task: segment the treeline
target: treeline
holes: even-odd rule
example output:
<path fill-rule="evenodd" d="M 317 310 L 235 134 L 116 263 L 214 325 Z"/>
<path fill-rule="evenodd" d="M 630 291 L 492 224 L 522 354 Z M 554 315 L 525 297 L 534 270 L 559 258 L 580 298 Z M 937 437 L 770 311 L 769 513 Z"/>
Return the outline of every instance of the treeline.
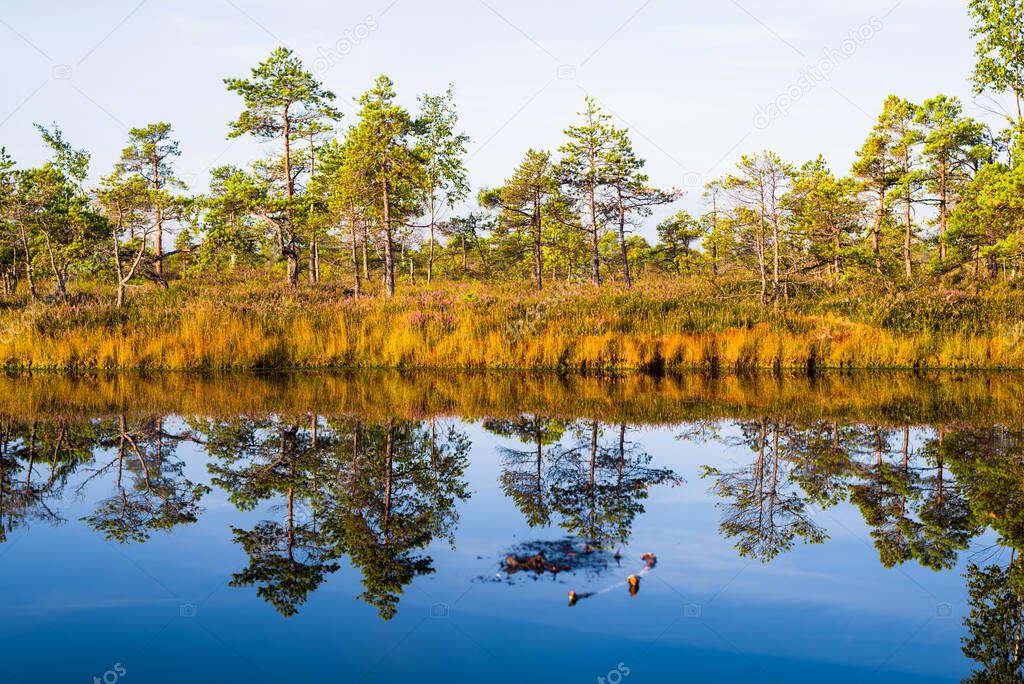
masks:
<path fill-rule="evenodd" d="M 175 170 L 181 148 L 169 122 L 133 129 L 117 164 L 95 187 L 88 187 L 90 153 L 74 148 L 57 126 L 36 126 L 52 155 L 41 167 L 21 168 L 0 151 L 0 271 L 5 296 L 74 298 L 73 288 L 107 283 L 117 307 L 124 304 L 128 287 L 149 281 L 165 288 L 179 278 L 207 278 L 214 272 L 275 273 L 294 289 L 304 278 L 314 285 L 326 278 L 345 285 L 356 298 L 371 291 L 394 295 L 397 280 L 474 279 L 496 282 L 528 282 L 535 287 L 612 280 L 628 289 L 640 275 L 654 272 L 750 284 L 762 303 L 781 303 L 800 287 L 893 289 L 925 283 L 952 286 L 1018 279 L 1024 255 L 1024 113 L 1024 57 L 1014 38 L 1024 34 L 1024 0 L 970 0 L 979 57 L 973 80 L 978 94 L 1010 95 L 1017 103 L 1001 132 L 967 116 L 959 99 L 940 94 L 919 104 L 891 95 L 848 175 L 834 173 L 822 157 L 797 166 L 771 150 L 743 157 L 733 172 L 707 183 L 703 215 L 681 211 L 658 224 L 655 245 L 634 233 L 659 205 L 675 203 L 683 193 L 653 185 L 628 133 L 589 97 L 558 151 L 529 149 L 505 182 L 477 193 L 477 210 L 457 214 L 471 194 L 466 169 L 469 138 L 461 131 L 453 90 L 419 96 L 415 113 L 398 104 L 393 82 L 383 75 L 359 98 L 357 119 L 345 128 L 334 97 L 288 48 L 278 48 L 246 78 L 224 79 L 228 90 L 240 96 L 243 110 L 229 126 L 228 137 L 249 136 L 269 144 L 273 152 L 246 168 L 224 166 L 212 170 L 208 191 L 190 194 Z"/>

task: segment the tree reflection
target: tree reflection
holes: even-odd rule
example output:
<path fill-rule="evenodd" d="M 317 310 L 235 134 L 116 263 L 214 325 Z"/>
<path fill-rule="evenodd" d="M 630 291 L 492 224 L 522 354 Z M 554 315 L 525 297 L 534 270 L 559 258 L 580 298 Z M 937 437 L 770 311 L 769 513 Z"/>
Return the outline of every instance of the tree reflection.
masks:
<path fill-rule="evenodd" d="M 197 521 L 200 511 L 200 500 L 211 488 L 193 482 L 184 475 L 184 462 L 174 456 L 176 440 L 168 440 L 169 435 L 164 432 L 162 420 L 143 421 L 136 430 L 129 429 L 128 421 L 123 414 L 118 417 L 113 431 L 104 431 L 98 445 L 105 447 L 114 444 L 115 458 L 100 470 L 114 469 L 116 494 L 98 502 L 93 513 L 83 518 L 89 525 L 111 539 L 122 543 L 146 541 L 153 530 L 169 530 L 178 525 Z"/>
<path fill-rule="evenodd" d="M 903 430 L 902 449 L 898 464 L 884 462 L 893 435 L 873 427 L 875 456 L 874 462 L 861 465 L 862 481 L 851 489 L 851 502 L 857 505 L 869 526 L 883 565 L 889 568 L 913 558 L 910 538 L 915 530 L 913 522 L 908 516 L 908 500 L 914 489 L 917 475 L 910 470 L 909 427 Z"/>
<path fill-rule="evenodd" d="M 285 617 L 294 615 L 310 593 L 317 589 L 329 575 L 340 567 L 336 560 L 342 552 L 318 522 L 318 508 L 324 504 L 323 472 L 328 465 L 325 446 L 319 434 L 317 417 L 290 417 L 208 422 L 198 428 L 206 439 L 206 447 L 211 458 L 209 469 L 214 483 L 228 491 L 230 500 L 241 510 L 249 512 L 265 501 L 283 501 L 272 510 L 281 513 L 281 520 L 263 520 L 250 529 L 232 527 L 233 535 L 249 559 L 247 567 L 231 576 L 231 586 L 255 586 L 259 596 L 270 603 Z M 302 429 L 308 419 L 309 430 Z"/>
<path fill-rule="evenodd" d="M 972 684 L 1014 684 L 1023 682 L 1024 653 L 1022 649 L 1022 632 L 1024 628 L 1024 568 L 1015 552 L 1007 565 L 993 564 L 982 566 L 970 563 L 965 574 L 971 610 L 964 623 L 968 633 L 962 640 L 962 652 L 979 666 L 964 682 Z"/>
<path fill-rule="evenodd" d="M 453 545 L 460 503 L 468 498 L 469 439 L 454 420 L 304 413 L 183 419 L 125 413 L 90 418 L 55 416 L 0 418 L 0 541 L 35 522 L 61 524 L 64 499 L 85 498 L 87 526 L 119 543 L 143 543 L 155 532 L 197 522 L 210 489 L 185 462 L 190 440 L 207 456 L 210 481 L 241 512 L 254 514 L 230 528 L 240 557 L 229 584 L 248 588 L 284 616 L 294 616 L 346 561 L 362 576 L 358 596 L 384 619 L 393 619 L 411 582 L 436 570 L 430 548 L 441 539 Z M 964 575 L 971 610 L 964 624 L 963 653 L 977 664 L 968 682 L 1024 682 L 1024 560 L 1024 431 L 1000 425 L 915 426 L 905 418 L 845 422 L 835 417 L 798 419 L 770 413 L 698 424 L 695 433 L 739 448 L 742 464 L 705 469 L 721 515 L 720 530 L 741 555 L 768 562 L 800 544 L 824 542 L 827 532 L 814 520 L 815 510 L 847 504 L 862 515 L 883 566 L 914 562 L 939 571 L 954 568 L 980 533 L 991 528 L 1001 547 L 982 560 L 974 553 Z M 566 532 L 518 539 L 504 557 L 507 583 L 569 571 L 589 579 L 616 566 L 618 545 L 627 544 L 655 486 L 679 481 L 672 469 L 654 467 L 652 456 L 626 422 L 603 423 L 591 418 L 555 419 L 530 412 L 519 417 L 484 421 L 484 428 L 502 437 L 500 487 L 531 528 L 557 527 Z"/>
<path fill-rule="evenodd" d="M 7 534 L 35 520 L 56 524 L 64 522 L 63 517 L 51 506 L 51 501 L 59 501 L 70 478 L 79 467 L 90 460 L 97 439 L 91 423 L 75 423 L 66 419 L 18 421 L 0 419 L 0 543 L 6 541 Z"/>
<path fill-rule="evenodd" d="M 628 428 L 624 423 L 614 427 L 603 427 L 596 421 L 567 423 L 525 416 L 513 421 L 488 421 L 484 426 L 497 434 L 519 437 L 522 442 L 532 442 L 533 447 L 530 451 L 499 447 L 502 458 L 501 480 L 504 491 L 516 504 L 531 527 L 548 526 L 556 515 L 558 525 L 572 536 L 583 539 L 589 547 L 604 548 L 628 542 L 635 517 L 642 512 L 651 487 L 671 481 L 678 482 L 678 476 L 670 469 L 651 467 L 652 456 L 638 443 L 627 438 Z"/>
<path fill-rule="evenodd" d="M 379 424 L 358 423 L 351 428 L 350 437 L 354 446 L 348 472 L 340 480 L 338 516 L 330 522 L 354 564 L 362 572 L 364 591 L 359 597 L 377 608 L 381 617 L 388 621 L 397 613 L 397 606 L 404 589 L 414 578 L 434 571 L 431 557 L 419 552 L 427 548 L 435 538 L 446 538 L 454 545 L 453 532 L 458 520 L 456 504 L 469 497 L 468 484 L 464 479 L 470 444 L 468 438 L 453 426 L 439 429 L 435 422 L 425 425 L 421 422 L 390 420 Z"/>
<path fill-rule="evenodd" d="M 518 438 L 521 443 L 531 445 L 532 449 L 516 449 L 504 446 L 497 447 L 502 460 L 501 484 L 503 492 L 512 500 L 523 514 L 531 527 L 550 525 L 552 511 L 550 495 L 549 469 L 545 464 L 546 455 L 549 460 L 552 447 L 560 442 L 567 430 L 566 421 L 547 419 L 534 415 L 521 417 L 515 420 L 502 420 L 492 419 L 484 422 L 485 430 L 501 436 Z"/>
<path fill-rule="evenodd" d="M 432 558 L 422 552 L 437 538 L 451 538 L 457 519 L 456 504 L 468 496 L 468 486 L 463 478 L 468 461 L 469 439 L 453 427 L 439 428 L 436 422 L 389 420 L 377 423 L 346 419 L 322 420 L 315 416 L 307 419 L 289 418 L 247 419 L 206 424 L 202 429 L 212 461 L 210 467 L 214 483 L 228 490 L 230 500 L 242 510 L 252 510 L 265 501 L 282 501 L 279 521 L 262 521 L 251 529 L 233 528 L 235 538 L 249 557 L 249 566 L 233 576 L 232 586 L 257 586 L 257 593 L 285 616 L 294 615 L 307 597 L 340 567 L 338 560 L 346 554 L 363 575 L 364 592 L 359 597 L 377 608 L 383 619 L 394 617 L 403 589 L 417 576 L 433 572 Z"/>
<path fill-rule="evenodd" d="M 712 492 L 723 500 L 717 505 L 724 513 L 719 527 L 725 536 L 736 539 L 735 547 L 742 556 L 769 562 L 783 552 L 791 549 L 798 539 L 811 544 L 822 543 L 827 537 L 826 532 L 812 520 L 807 508 L 810 498 L 799 489 L 794 472 L 799 463 L 804 479 L 819 480 L 807 477 L 809 467 L 813 468 L 814 461 L 799 457 L 799 452 L 789 449 L 808 442 L 795 440 L 792 425 L 771 418 L 739 423 L 739 437 L 735 442 L 752 450 L 756 456 L 751 464 L 727 471 L 709 467 L 704 469 L 704 477 L 712 479 Z"/>
<path fill-rule="evenodd" d="M 955 566 L 959 552 L 967 549 L 972 539 L 983 531 L 984 527 L 972 511 L 960 481 L 952 476 L 947 465 L 950 455 L 944 428 L 939 428 L 936 437 L 927 441 L 923 449 L 923 455 L 926 462 L 924 474 L 919 478 L 919 488 L 915 498 L 920 502 L 918 516 L 921 521 L 912 544 L 912 554 L 922 565 L 937 570 L 948 569 Z"/>

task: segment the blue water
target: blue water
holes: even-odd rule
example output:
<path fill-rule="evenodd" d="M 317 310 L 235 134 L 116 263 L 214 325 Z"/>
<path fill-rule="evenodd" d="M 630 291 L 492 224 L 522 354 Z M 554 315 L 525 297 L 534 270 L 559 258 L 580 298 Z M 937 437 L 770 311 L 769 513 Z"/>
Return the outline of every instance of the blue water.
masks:
<path fill-rule="evenodd" d="M 453 540 L 435 539 L 426 550 L 436 572 L 416 577 L 404 588 L 393 620 L 382 620 L 376 608 L 360 600 L 362 575 L 343 554 L 339 567 L 286 619 L 251 586 L 229 587 L 230 576 L 246 566 L 247 558 L 231 531 L 284 515 L 280 495 L 241 512 L 211 480 L 204 446 L 182 441 L 175 455 L 192 481 L 211 484 L 197 522 L 153 532 L 146 543 L 116 543 L 80 520 L 113 492 L 113 472 L 94 473 L 114 452 L 105 446 L 49 506 L 61 521 L 34 520 L 12 532 L 0 547 L 1 681 L 15 683 L 117 681 L 157 683 L 204 682 L 560 682 L 775 681 L 798 682 L 958 682 L 972 669 L 959 648 L 968 607 L 963 571 L 965 560 L 994 543 L 990 533 L 975 539 L 950 571 L 935 572 L 912 562 L 884 569 L 862 514 L 847 502 L 824 511 L 812 506 L 812 518 L 830 537 L 823 544 L 796 544 L 769 562 L 742 558 L 718 528 L 722 513 L 701 468 L 750 463 L 751 449 L 684 437 L 685 426 L 628 430 L 627 437 L 653 457 L 650 467 L 672 469 L 679 480 L 651 486 L 616 561 L 603 551 L 607 566 L 553 574 L 504 573 L 502 559 L 520 542 L 568 538 L 556 515 L 551 525 L 531 529 L 512 500 L 502 492 L 500 447 L 526 448 L 515 439 L 495 435 L 476 423 L 442 420 L 468 436 L 467 500 L 458 501 Z M 625 578 L 641 572 L 640 591 L 631 597 Z M 569 607 L 568 591 L 595 594 Z M 658 564 L 644 573 L 644 552 L 656 554 Z M 169 432 L 185 430 L 182 420 L 169 419 Z M 617 428 L 607 428 L 601 438 L 615 442 Z M 726 437 L 737 428 L 723 423 Z M 914 430 L 915 445 L 926 432 Z"/>

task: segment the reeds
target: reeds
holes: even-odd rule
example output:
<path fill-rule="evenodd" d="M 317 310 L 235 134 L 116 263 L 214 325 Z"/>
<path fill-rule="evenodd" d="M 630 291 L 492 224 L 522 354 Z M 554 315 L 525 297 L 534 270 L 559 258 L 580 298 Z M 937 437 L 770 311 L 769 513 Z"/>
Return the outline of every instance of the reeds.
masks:
<path fill-rule="evenodd" d="M 155 369 L 196 370 L 336 368 L 535 369 L 595 372 L 635 370 L 657 372 L 707 368 L 723 371 L 844 368 L 985 369 L 1024 368 L 1024 337 L 1015 333 L 1012 311 L 1020 311 L 1024 298 L 1010 291 L 967 296 L 941 292 L 887 297 L 805 297 L 774 309 L 718 289 L 668 281 L 654 282 L 624 293 L 614 286 L 538 293 L 521 288 L 459 284 L 434 285 L 432 289 L 407 286 L 396 299 L 366 298 L 356 300 L 340 289 L 320 287 L 291 292 L 265 280 L 236 280 L 225 284 L 179 283 L 170 290 L 141 293 L 123 310 L 95 300 L 34 310 L 28 318 L 18 306 L 0 310 L 0 365 L 8 369 L 93 370 Z"/>

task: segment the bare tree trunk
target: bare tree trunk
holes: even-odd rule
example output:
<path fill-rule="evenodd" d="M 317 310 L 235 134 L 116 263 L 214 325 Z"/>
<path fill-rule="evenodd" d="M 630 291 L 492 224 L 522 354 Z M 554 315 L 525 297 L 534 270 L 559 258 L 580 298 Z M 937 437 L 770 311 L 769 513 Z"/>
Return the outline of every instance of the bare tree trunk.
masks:
<path fill-rule="evenodd" d="M 948 185 L 946 165 L 944 161 L 940 166 L 939 188 L 940 192 L 939 205 L 940 232 L 939 255 L 940 262 L 945 262 L 947 257 L 947 245 L 946 240 L 948 225 L 949 214 L 948 205 Z"/>
<path fill-rule="evenodd" d="M 291 123 L 288 106 L 285 106 L 283 115 L 284 123 L 283 139 L 284 145 L 284 164 L 286 195 L 288 204 L 286 208 L 288 239 L 284 240 L 279 231 L 279 242 L 284 247 L 281 251 L 286 260 L 286 278 L 291 289 L 297 289 L 299 276 L 299 257 L 294 235 L 294 227 L 292 223 L 292 201 L 294 193 L 294 181 L 291 168 L 291 148 L 290 144 L 291 128 Z"/>
<path fill-rule="evenodd" d="M 285 253 L 286 259 L 286 269 L 287 281 L 291 289 L 297 289 L 299 277 L 299 264 L 298 255 L 294 245 L 290 245 Z"/>
<path fill-rule="evenodd" d="M 535 194 L 534 199 L 534 210 L 532 218 L 533 228 L 534 273 L 536 287 L 538 291 L 543 290 L 543 262 L 542 239 L 542 220 L 541 206 L 539 194 Z"/>
<path fill-rule="evenodd" d="M 316 284 L 317 280 L 315 258 L 317 245 L 315 240 L 317 240 L 315 230 L 310 236 L 310 240 L 308 258 L 308 279 L 310 284 Z"/>
<path fill-rule="evenodd" d="M 162 244 L 163 226 L 163 220 L 162 207 L 158 198 L 155 207 L 155 224 L 156 232 L 155 237 L 156 255 L 155 270 L 157 275 L 162 279 L 164 271 L 163 264 L 163 260 L 164 256 Z M 159 160 L 155 158 L 152 160 L 153 172 L 153 183 L 152 187 L 156 194 L 161 188 L 159 172 Z"/>
<path fill-rule="evenodd" d="M 838 229 L 835 233 L 834 242 L 834 278 L 835 288 L 840 285 L 842 273 L 841 248 L 841 241 Z"/>
<path fill-rule="evenodd" d="M 905 270 L 905 276 L 908 281 L 913 277 L 912 269 L 912 260 L 911 256 L 912 238 L 912 199 L 909 191 L 905 198 L 905 230 L 903 251 Z"/>
<path fill-rule="evenodd" d="M 58 268 L 49 235 L 44 230 L 43 234 L 48 256 L 58 293 L 62 301 L 66 303 L 68 298 L 65 274 Z"/>
<path fill-rule="evenodd" d="M 429 237 L 429 248 L 427 268 L 427 284 L 429 285 L 432 281 L 433 271 L 433 267 L 435 256 L 435 228 L 436 216 L 435 201 L 432 196 L 430 203 L 430 214 Z"/>
<path fill-rule="evenodd" d="M 29 287 L 30 297 L 33 302 L 37 300 L 38 297 L 33 275 L 32 268 L 31 252 L 30 250 L 27 232 L 23 221 L 19 221 L 19 231 L 21 235 L 25 254 L 25 267 L 26 279 Z"/>
<path fill-rule="evenodd" d="M 124 280 L 119 251 L 119 243 L 116 228 L 112 234 L 115 271 L 117 281 L 116 286 L 116 308 L 122 308 L 124 303 L 125 288 L 126 286 Z"/>
<path fill-rule="evenodd" d="M 777 217 L 773 217 L 773 300 L 777 307 L 780 299 L 780 237 Z"/>
<path fill-rule="evenodd" d="M 369 281 L 368 258 L 368 249 L 369 237 L 368 222 L 365 217 L 362 222 L 363 232 L 363 239 L 361 247 L 362 257 L 362 261 L 363 279 Z"/>
<path fill-rule="evenodd" d="M 623 261 L 623 271 L 624 281 L 627 288 L 631 288 L 633 283 L 630 269 L 625 231 L 625 211 L 621 188 L 617 188 L 617 206 L 619 217 L 619 239 L 621 252 L 621 256 Z"/>
<path fill-rule="evenodd" d="M 359 298 L 361 294 L 361 279 L 358 259 L 355 211 L 350 211 L 350 218 L 351 258 L 353 268 L 353 272 L 355 280 L 355 288 L 354 293 L 356 298 Z"/>
<path fill-rule="evenodd" d="M 761 288 L 760 289 L 760 300 L 762 305 L 766 305 L 768 301 L 768 280 L 766 260 L 765 229 L 762 221 L 758 234 L 755 248 L 757 253 Z"/>
<path fill-rule="evenodd" d="M 881 245 L 881 234 L 885 216 L 885 190 L 881 188 L 879 192 L 880 196 L 876 222 L 872 234 L 872 246 L 876 269 L 879 275 L 883 274 L 882 262 L 880 249 Z"/>
<path fill-rule="evenodd" d="M 592 184 L 589 191 L 589 204 L 591 223 L 591 231 L 592 273 L 591 277 L 594 285 L 600 286 L 600 266 L 599 243 L 599 229 L 597 221 L 596 198 L 596 189 Z"/>
<path fill-rule="evenodd" d="M 386 293 L 388 297 L 393 297 L 395 293 L 394 262 L 393 252 L 392 231 L 390 212 L 388 187 L 386 178 L 382 178 L 381 181 L 384 230 L 385 242 L 384 246 L 385 266 L 384 281 Z"/>

